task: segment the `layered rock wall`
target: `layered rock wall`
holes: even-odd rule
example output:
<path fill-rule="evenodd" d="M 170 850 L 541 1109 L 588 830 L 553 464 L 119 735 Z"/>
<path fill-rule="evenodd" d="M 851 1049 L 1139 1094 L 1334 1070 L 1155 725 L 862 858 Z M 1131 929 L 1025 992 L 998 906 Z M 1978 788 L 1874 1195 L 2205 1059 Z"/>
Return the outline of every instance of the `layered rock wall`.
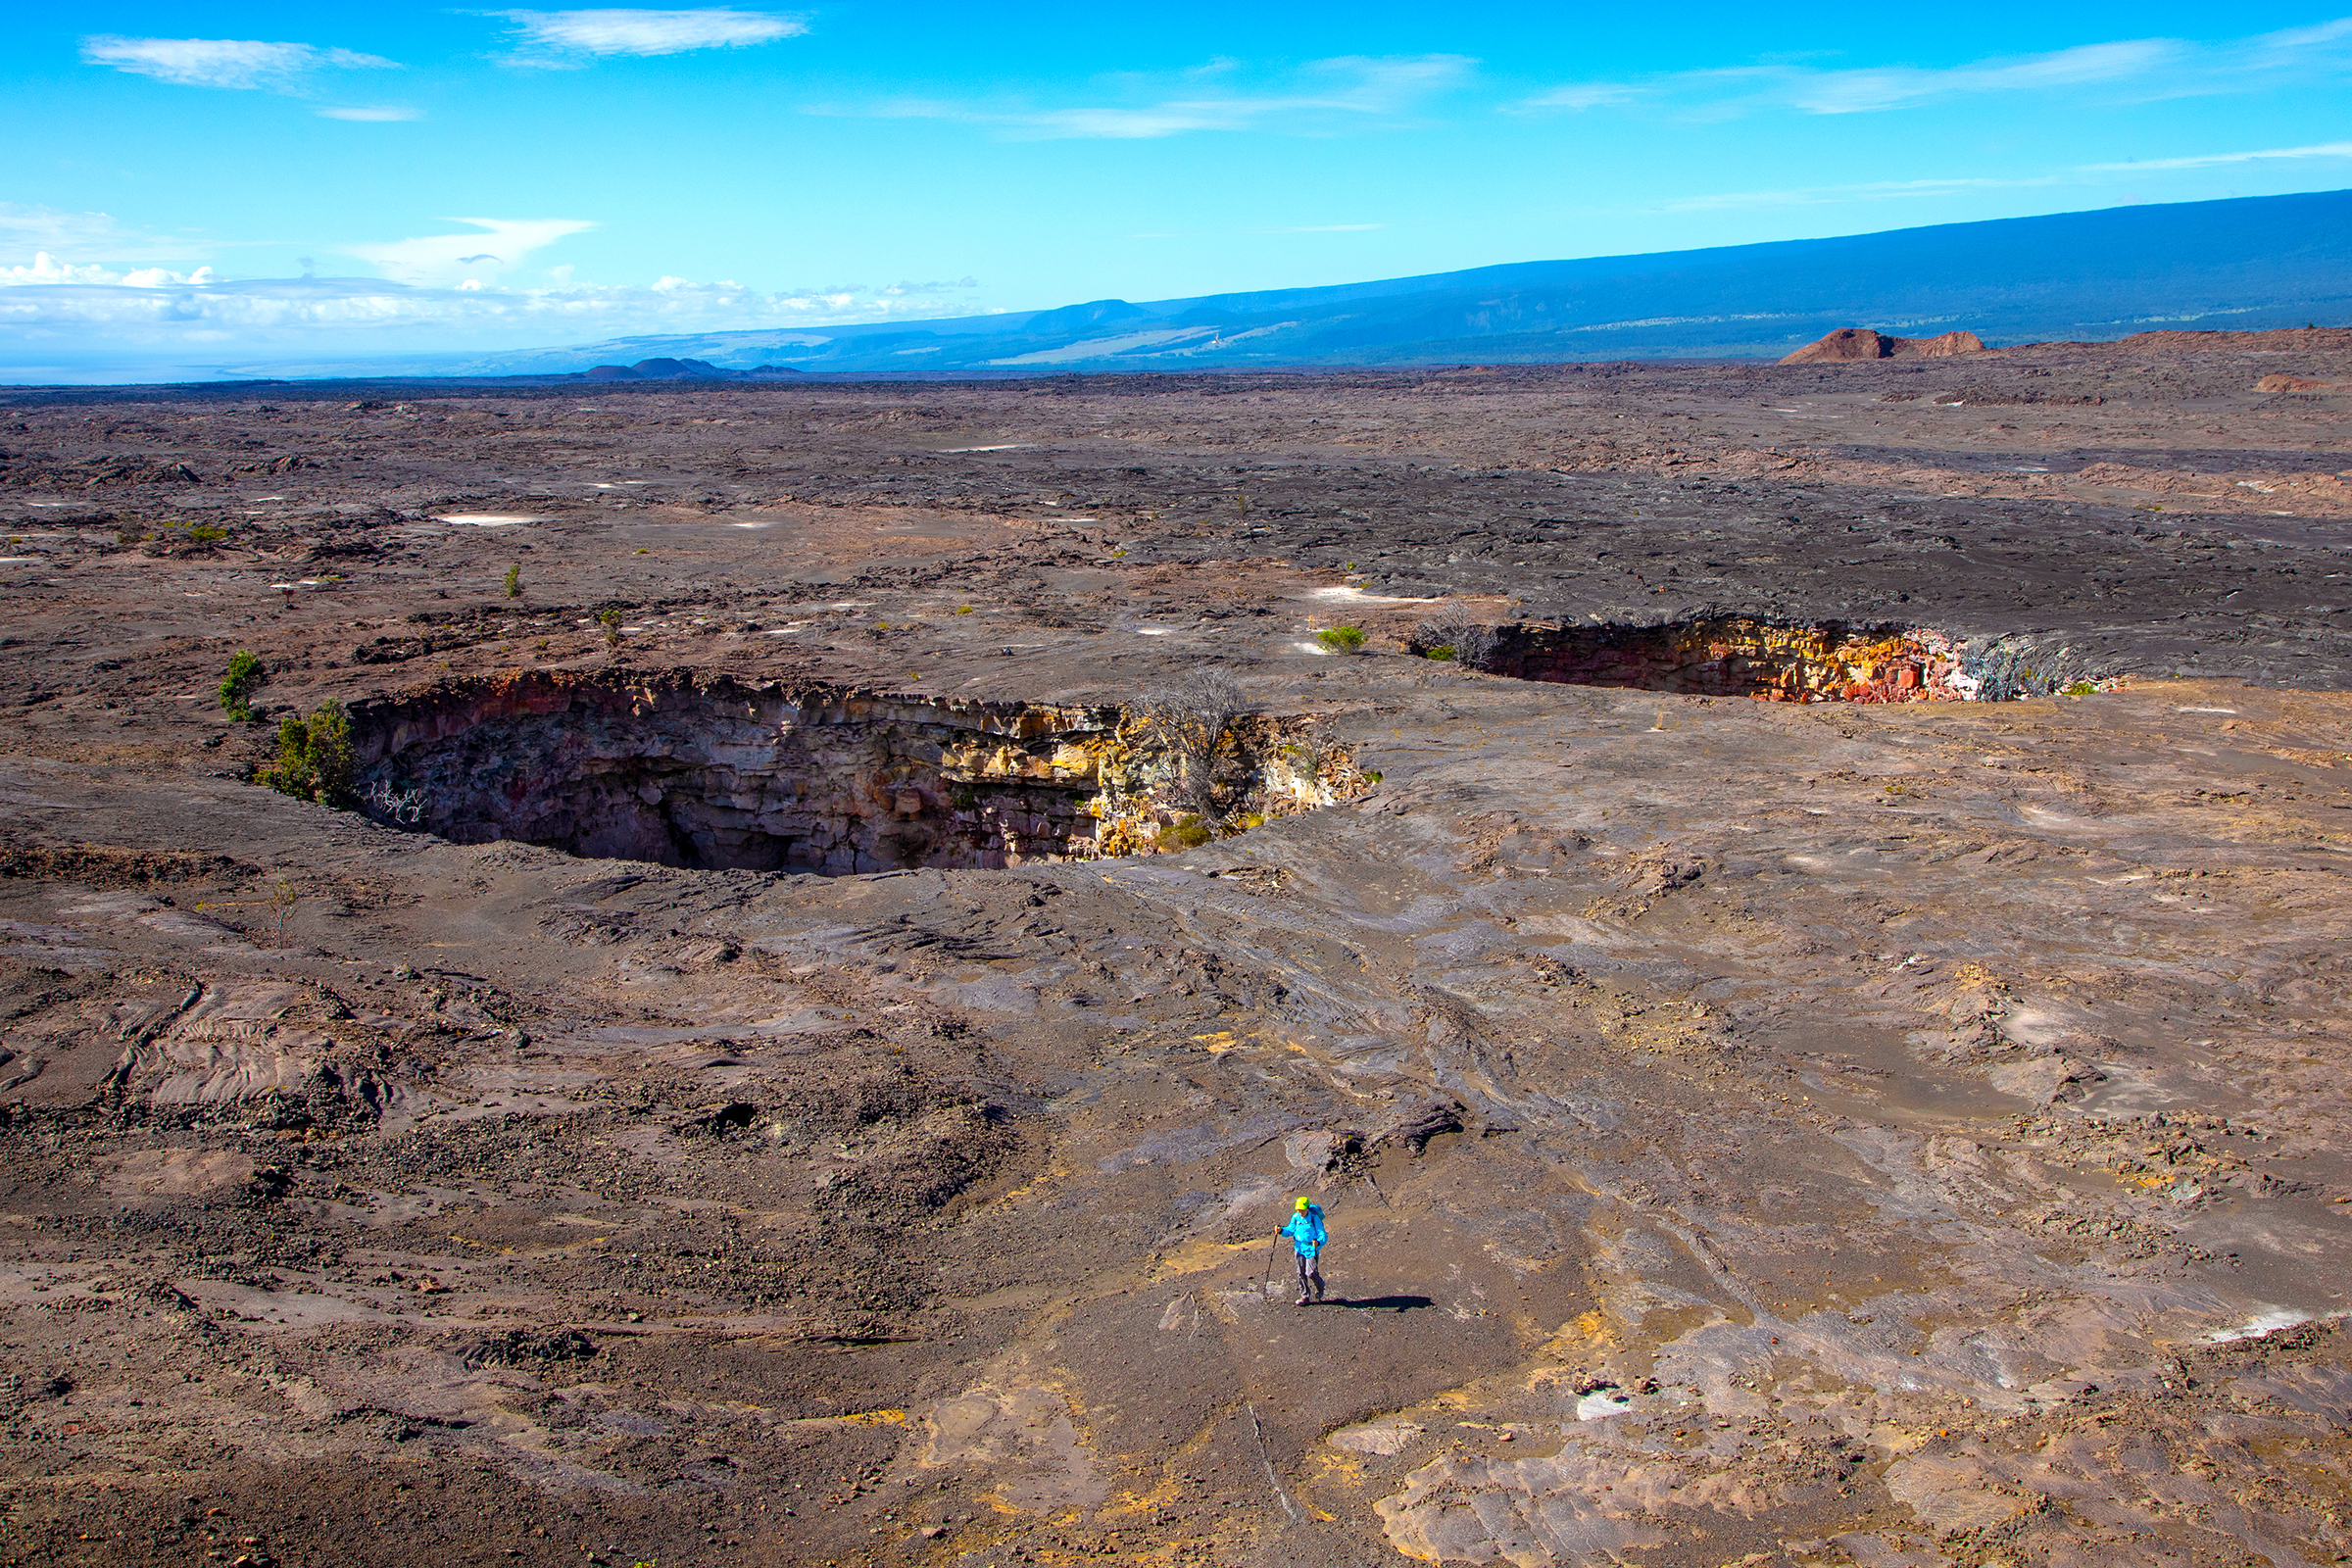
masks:
<path fill-rule="evenodd" d="M 760 684 L 684 671 L 530 672 L 439 684 L 416 693 L 352 705 L 357 792 L 375 815 L 463 843 L 523 841 L 589 857 L 638 859 L 678 866 L 846 874 L 911 867 L 1004 867 L 1028 861 L 1192 847 L 1214 834 L 1359 796 L 1371 786 L 1344 749 L 1318 742 L 1306 722 L 1249 716 L 1232 726 L 1206 788 L 1185 788 L 1180 768 L 1136 719 L 1116 707 L 1034 705 Z"/>
<path fill-rule="evenodd" d="M 1866 703 L 1965 700 L 1976 696 L 1976 683 L 1964 672 L 1961 650 L 1940 634 L 1919 629 L 1866 628 L 1840 624 L 1782 625 L 1740 617 L 1713 618 L 1652 626 L 1504 627 L 1488 667 L 1494 672 L 1536 680 L 1793 703 L 1832 701 Z"/>
<path fill-rule="evenodd" d="M 1119 724 L 1119 710 L 800 689 L 672 672 L 529 673 L 437 686 L 413 696 L 361 703 L 352 708 L 361 790 L 416 802 L 414 824 L 457 842 L 523 841 L 594 857 L 627 858 L 682 866 L 844 873 L 916 866 L 999 866 L 1092 852 L 1100 751 Z"/>

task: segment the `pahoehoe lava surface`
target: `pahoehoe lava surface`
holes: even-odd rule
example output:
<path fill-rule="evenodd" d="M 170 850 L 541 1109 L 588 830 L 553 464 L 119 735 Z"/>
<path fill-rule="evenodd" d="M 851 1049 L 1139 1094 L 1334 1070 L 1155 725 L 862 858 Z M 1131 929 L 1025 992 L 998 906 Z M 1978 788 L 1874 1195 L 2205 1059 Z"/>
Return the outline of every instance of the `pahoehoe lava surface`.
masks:
<path fill-rule="evenodd" d="M 235 388 L 9 394 L 0 413 L 0 1557 L 20 1563 L 2330 1563 L 2352 1551 L 2346 870 L 2352 869 L 2345 333 L 2299 332 L 1792 367 L 1595 367 L 941 385 Z M 1205 664 L 1231 674 L 1289 814 L 1232 785 L 1229 834 L 1097 835 L 1123 712 Z M 350 809 L 262 788 L 278 722 L 336 702 L 356 737 Z M 1267 1241 L 1299 1192 L 1329 1211 L 1331 1300 L 1296 1309 Z M 2101 689 L 2013 702 L 1936 701 L 1994 644 Z M 260 660 L 255 722 L 230 722 L 215 693 L 237 650 Z M 1412 657 L 1434 622 L 1487 641 L 1486 668 Z"/>

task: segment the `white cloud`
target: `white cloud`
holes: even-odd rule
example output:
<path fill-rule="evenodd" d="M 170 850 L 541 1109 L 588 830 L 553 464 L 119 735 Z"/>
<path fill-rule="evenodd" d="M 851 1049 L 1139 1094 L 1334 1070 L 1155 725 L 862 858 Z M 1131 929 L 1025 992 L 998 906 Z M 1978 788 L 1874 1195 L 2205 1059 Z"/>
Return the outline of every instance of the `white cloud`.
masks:
<path fill-rule="evenodd" d="M 316 111 L 318 117 L 342 121 L 368 122 L 390 122 L 415 121 L 422 118 L 422 112 L 412 108 L 382 107 L 329 107 Z"/>
<path fill-rule="evenodd" d="M 2295 76 L 2331 74 L 2352 62 L 2352 18 L 2304 28 L 2218 41 L 2150 38 L 2100 42 L 2034 55 L 1999 57 L 1945 67 L 1886 66 L 1827 68 L 1782 63 L 1672 73 L 1640 79 L 1566 83 L 1509 107 L 1516 111 L 1645 108 L 1700 119 L 1719 119 L 1771 110 L 1826 115 L 1888 111 L 1957 98 L 2060 89 L 2108 88 L 2111 96 L 2142 101 L 2269 88 Z"/>
<path fill-rule="evenodd" d="M 160 243 L 151 237 L 130 235 L 108 214 L 88 212 L 74 213 L 44 207 L 0 203 L 0 255 L 21 255 L 35 245 L 52 250 L 88 251 L 103 246 L 153 249 Z"/>
<path fill-rule="evenodd" d="M 516 24 L 519 48 L 508 63 L 543 67 L 577 65 L 588 59 L 618 56 L 658 57 L 705 49 L 755 45 L 806 33 L 807 24 L 796 18 L 723 8 L 684 10 L 602 9 L 546 12 L 517 10 L 501 13 Z"/>
<path fill-rule="evenodd" d="M 399 69 L 395 61 L 340 48 L 322 49 L 303 43 L 219 39 L 178 39 L 94 35 L 82 39 L 83 62 L 182 85 L 239 89 L 292 90 L 307 75 L 325 70 Z"/>
<path fill-rule="evenodd" d="M 2352 140 L 2289 148 L 2187 156 L 2132 162 L 2084 164 L 2052 173 L 2008 177 L 1949 177 L 1710 194 L 1667 199 L 1648 211 L 1680 213 L 1831 205 L 1864 201 L 1936 196 L 1971 190 L 2044 187 L 2069 184 L 2107 185 L 2113 183 L 2094 176 L 2196 170 L 2272 160 L 2320 159 L 2352 159 Z"/>
<path fill-rule="evenodd" d="M 416 237 L 397 241 L 342 247 L 345 253 L 376 266 L 396 281 L 414 286 L 429 286 L 470 280 L 478 284 L 519 268 L 532 253 L 560 239 L 597 226 L 592 221 L 576 220 L 516 220 L 456 218 L 448 220 L 468 225 L 476 232 Z"/>
<path fill-rule="evenodd" d="M 32 268 L 0 268 L 0 351 L 91 354 L 135 348 L 232 353 L 367 353 L 589 341 L 604 336 L 823 325 L 975 314 L 965 283 L 873 287 L 857 283 L 769 293 L 736 284 L 665 277 L 652 287 L 580 284 L 538 290 L 504 289 L 468 278 L 452 287 L 419 288 L 380 279 L 343 277 L 214 280 L 206 270 L 186 275 L 159 270 L 118 273 L 42 259 Z"/>
<path fill-rule="evenodd" d="M 42 250 L 29 265 L 0 266 L 0 287 L 64 284 L 111 286 L 116 285 L 144 289 L 188 285 L 205 286 L 216 281 L 211 268 L 204 266 L 187 274 L 157 267 L 117 271 L 98 264 L 73 264 L 60 262 Z"/>
<path fill-rule="evenodd" d="M 2316 158 L 2352 158 L 2352 141 L 2309 145 L 2301 147 L 2189 156 L 2133 162 L 2101 164 L 2082 166 L 2086 172 L 2125 172 L 2199 169 L 2263 161 Z"/>
<path fill-rule="evenodd" d="M 1186 90 L 1208 78 L 1235 74 L 1235 63 L 1221 60 L 1184 76 L 1176 91 L 1151 92 L 1154 83 L 1137 78 L 1127 84 L 1134 97 L 1156 96 L 1154 102 L 1047 108 L 989 106 L 938 100 L 900 99 L 853 110 L 818 107 L 811 112 L 882 118 L 947 120 L 993 126 L 1009 139 L 1151 139 L 1191 132 L 1270 129 L 1317 130 L 1407 113 L 1418 101 L 1466 82 L 1477 62 L 1461 56 L 1428 55 L 1392 58 L 1341 57 L 1314 62 L 1266 84 L 1261 92 Z"/>

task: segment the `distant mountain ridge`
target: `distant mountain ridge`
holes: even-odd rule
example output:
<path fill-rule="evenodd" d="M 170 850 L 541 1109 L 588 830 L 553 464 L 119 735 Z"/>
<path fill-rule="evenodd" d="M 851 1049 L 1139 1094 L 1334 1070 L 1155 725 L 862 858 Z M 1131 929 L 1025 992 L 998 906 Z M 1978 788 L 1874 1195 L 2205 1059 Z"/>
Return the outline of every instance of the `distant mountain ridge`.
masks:
<path fill-rule="evenodd" d="M 584 376 L 601 379 L 732 378 L 761 373 L 912 377 L 1664 359 L 1781 358 L 1838 329 L 1866 323 L 1894 342 L 1970 330 L 1990 347 L 2044 340 L 2104 341 L 2158 327 L 2260 330 L 2308 324 L 2352 325 L 2352 190 L 2114 209 L 1700 250 L 1501 265 L 1409 277 L 1134 303 L 1108 298 L 1043 311 L 949 319 L 624 338 L 569 348 L 238 368 L 239 374 L 290 376 Z"/>
<path fill-rule="evenodd" d="M 1666 358 L 1780 358 L 1842 326 L 1973 331 L 1989 346 L 2054 339 L 2099 341 L 2161 326 L 2243 329 L 2352 323 L 2352 191 L 2149 206 L 1904 229 L 1856 236 L 1573 261 L 1511 264 L 1425 276 L 1139 303 L 1104 299 L 1027 315 L 818 329 L 621 340 L 592 349 L 700 359 L 716 368 L 788 368 L 815 373 L 979 374 Z"/>

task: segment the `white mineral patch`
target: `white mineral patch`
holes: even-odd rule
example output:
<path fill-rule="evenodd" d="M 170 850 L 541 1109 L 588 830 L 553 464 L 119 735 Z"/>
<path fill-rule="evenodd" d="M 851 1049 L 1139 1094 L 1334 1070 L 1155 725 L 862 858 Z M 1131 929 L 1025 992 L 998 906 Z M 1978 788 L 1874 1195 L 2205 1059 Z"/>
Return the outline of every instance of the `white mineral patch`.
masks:
<path fill-rule="evenodd" d="M 1424 1433 L 1424 1427 L 1408 1421 L 1389 1420 L 1372 1422 L 1332 1432 L 1329 1440 L 1334 1446 L 1356 1452 L 1393 1456 Z"/>
<path fill-rule="evenodd" d="M 2202 1337 L 2206 1343 L 2221 1344 L 2255 1338 L 2296 1327 L 2314 1320 L 2315 1314 L 2286 1307 L 2267 1305 L 2241 1323 L 2213 1329 Z"/>
<path fill-rule="evenodd" d="M 537 515 L 516 514 L 466 513 L 440 515 L 437 519 L 451 524 L 487 527 L 502 527 L 531 523 L 545 519 Z"/>
<path fill-rule="evenodd" d="M 1416 598 L 1369 594 L 1354 586 L 1342 585 L 1313 590 L 1307 597 L 1319 601 L 1369 604 L 1434 604 L 1442 601 L 1435 598 Z"/>

